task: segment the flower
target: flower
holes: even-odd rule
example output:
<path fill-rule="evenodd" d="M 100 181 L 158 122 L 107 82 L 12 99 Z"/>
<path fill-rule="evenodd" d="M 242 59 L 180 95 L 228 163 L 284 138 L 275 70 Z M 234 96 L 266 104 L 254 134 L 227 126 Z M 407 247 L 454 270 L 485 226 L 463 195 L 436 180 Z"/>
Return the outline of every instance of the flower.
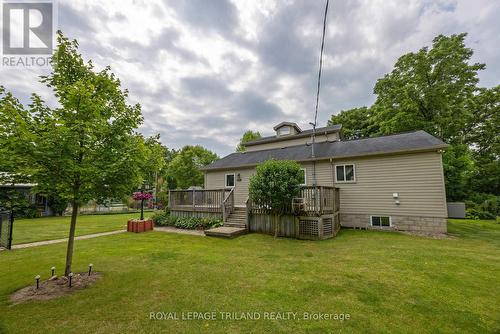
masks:
<path fill-rule="evenodd" d="M 134 192 L 132 196 L 133 199 L 136 200 L 148 200 L 152 198 L 153 197 L 151 193 L 145 192 Z"/>

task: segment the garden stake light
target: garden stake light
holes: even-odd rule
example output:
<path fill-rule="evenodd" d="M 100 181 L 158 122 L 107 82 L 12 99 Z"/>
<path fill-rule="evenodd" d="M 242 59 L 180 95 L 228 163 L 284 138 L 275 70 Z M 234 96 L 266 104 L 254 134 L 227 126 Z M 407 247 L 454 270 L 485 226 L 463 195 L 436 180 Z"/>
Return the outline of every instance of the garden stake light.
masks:
<path fill-rule="evenodd" d="M 73 287 L 72 286 L 72 281 L 73 273 L 69 273 L 68 277 L 69 275 L 69 288 Z"/>
<path fill-rule="evenodd" d="M 52 268 L 51 266 L 51 276 L 52 278 L 55 274 L 55 269 L 57 269 L 53 266 Z"/>
<path fill-rule="evenodd" d="M 36 275 L 38 276 L 35 276 L 36 284 L 36 288 L 39 289 L 39 285 L 40 275 Z"/>
<path fill-rule="evenodd" d="M 92 269 L 93 265 L 91 262 L 89 265 L 88 274 L 89 277 L 91 274 Z"/>

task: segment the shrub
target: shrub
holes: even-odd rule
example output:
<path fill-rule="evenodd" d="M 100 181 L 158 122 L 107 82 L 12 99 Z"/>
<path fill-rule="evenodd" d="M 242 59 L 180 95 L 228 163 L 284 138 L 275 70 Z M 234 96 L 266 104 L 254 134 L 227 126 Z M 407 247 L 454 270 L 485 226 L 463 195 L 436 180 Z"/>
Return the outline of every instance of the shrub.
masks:
<path fill-rule="evenodd" d="M 162 212 L 156 214 L 151 217 L 155 225 L 162 226 L 172 226 L 183 229 L 187 229 L 192 230 L 196 229 L 200 230 L 218 227 L 223 225 L 222 220 L 213 218 L 207 218 L 185 217 L 178 217 L 172 216 L 166 212 Z"/>
<path fill-rule="evenodd" d="M 478 194 L 471 195 L 471 200 L 466 202 L 467 208 L 466 213 L 466 217 L 472 219 L 496 219 L 496 217 L 500 216 L 500 196 L 498 196 L 487 194 Z"/>
<path fill-rule="evenodd" d="M 155 225 L 164 226 L 170 226 L 170 217 L 171 217 L 168 213 L 164 212 L 160 212 L 152 215 L 151 219 L 152 219 Z"/>
<path fill-rule="evenodd" d="M 208 218 L 185 217 L 178 217 L 174 224 L 175 227 L 185 229 L 206 229 L 218 227 L 223 225 L 223 223 L 220 219 Z"/>

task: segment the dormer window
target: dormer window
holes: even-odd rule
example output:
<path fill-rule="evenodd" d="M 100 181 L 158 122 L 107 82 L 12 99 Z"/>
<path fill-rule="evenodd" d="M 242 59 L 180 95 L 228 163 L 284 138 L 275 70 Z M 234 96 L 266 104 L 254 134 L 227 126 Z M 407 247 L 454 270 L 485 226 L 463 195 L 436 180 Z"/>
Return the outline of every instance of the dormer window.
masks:
<path fill-rule="evenodd" d="M 278 134 L 279 136 L 288 135 L 291 133 L 291 130 L 289 126 L 285 126 L 278 129 Z"/>
<path fill-rule="evenodd" d="M 300 133 L 301 131 L 300 127 L 295 123 L 291 122 L 281 122 L 281 123 L 275 126 L 274 129 L 276 132 L 276 136 L 279 137 L 283 136 L 294 135 Z"/>

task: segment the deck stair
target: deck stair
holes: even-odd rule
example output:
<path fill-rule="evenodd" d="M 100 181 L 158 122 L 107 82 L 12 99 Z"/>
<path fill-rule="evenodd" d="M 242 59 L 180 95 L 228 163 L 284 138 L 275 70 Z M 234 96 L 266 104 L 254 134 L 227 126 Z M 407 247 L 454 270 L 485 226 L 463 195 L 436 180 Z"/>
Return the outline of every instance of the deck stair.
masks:
<path fill-rule="evenodd" d="M 247 228 L 247 215 L 246 208 L 234 207 L 234 211 L 229 215 L 224 225 L 228 227 Z"/>
<path fill-rule="evenodd" d="M 247 217 L 246 208 L 234 207 L 233 212 L 227 217 L 226 221 L 222 227 L 215 228 L 211 229 L 205 231 L 205 235 L 210 236 L 222 237 L 231 238 L 248 233 L 247 226 Z"/>

